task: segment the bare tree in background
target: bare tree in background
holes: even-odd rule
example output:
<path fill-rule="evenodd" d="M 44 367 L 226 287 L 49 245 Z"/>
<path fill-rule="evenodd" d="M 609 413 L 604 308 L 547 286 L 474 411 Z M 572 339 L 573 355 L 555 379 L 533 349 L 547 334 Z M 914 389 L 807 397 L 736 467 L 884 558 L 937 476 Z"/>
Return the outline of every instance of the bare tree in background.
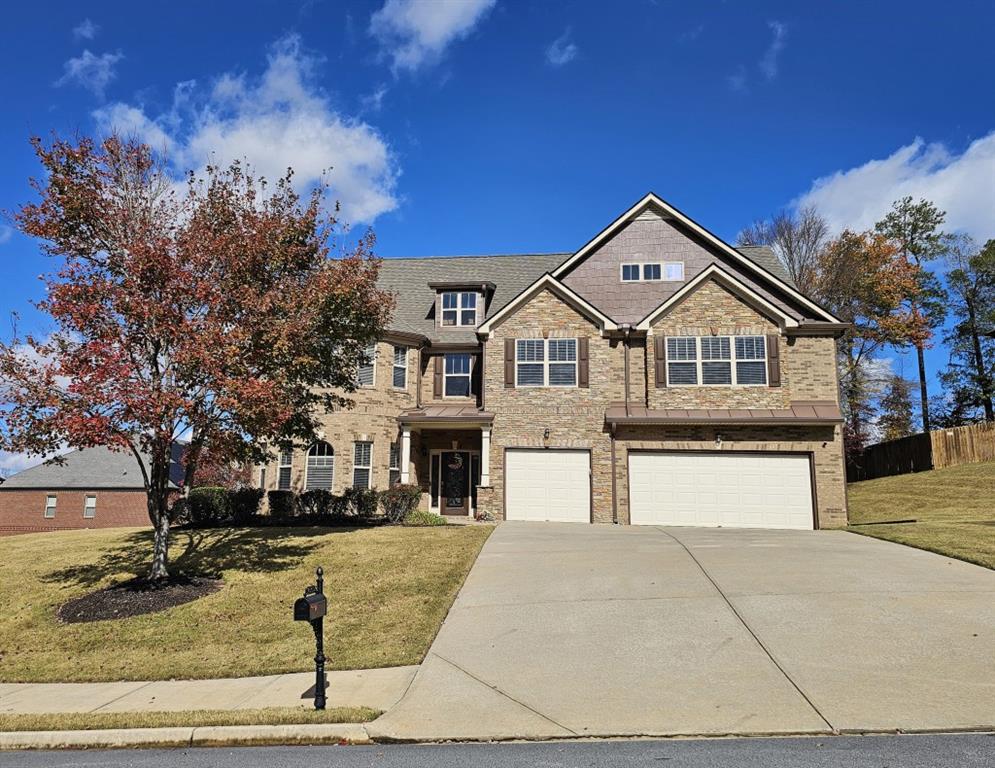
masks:
<path fill-rule="evenodd" d="M 770 246 L 798 289 L 803 293 L 811 294 L 817 280 L 818 260 L 829 238 L 829 225 L 814 207 L 806 207 L 794 212 L 781 211 L 769 219 L 759 219 L 739 233 L 736 244 L 743 246 Z"/>

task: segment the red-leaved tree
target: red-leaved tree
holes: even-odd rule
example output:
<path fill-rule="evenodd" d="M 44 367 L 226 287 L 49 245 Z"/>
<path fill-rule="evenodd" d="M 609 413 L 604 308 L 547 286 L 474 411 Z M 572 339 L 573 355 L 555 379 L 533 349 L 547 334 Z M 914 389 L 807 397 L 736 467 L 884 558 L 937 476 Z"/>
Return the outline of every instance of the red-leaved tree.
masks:
<path fill-rule="evenodd" d="M 377 288 L 372 233 L 348 248 L 336 245 L 335 217 L 322 213 L 323 188 L 302 199 L 291 186 L 291 171 L 271 187 L 237 163 L 178 184 L 156 152 L 136 141 L 112 137 L 102 141 L 32 140 L 45 177 L 32 183 L 40 199 L 21 207 L 12 217 L 19 230 L 40 240 L 43 251 L 61 261 L 58 270 L 44 278 L 48 296 L 37 306 L 53 319 L 55 331 L 45 339 L 29 337 L 0 344 L 0 448 L 45 455 L 61 446 L 84 447 L 104 445 L 133 453 L 142 470 L 154 534 L 151 580 L 167 579 L 169 528 L 175 512 L 169 485 L 170 448 L 184 434 L 193 435 L 185 454 L 187 483 L 194 476 L 201 447 L 208 444 L 215 460 L 258 461 L 265 457 L 264 444 L 314 440 L 318 416 L 326 409 L 346 406 L 365 347 L 382 333 L 393 299 Z"/>

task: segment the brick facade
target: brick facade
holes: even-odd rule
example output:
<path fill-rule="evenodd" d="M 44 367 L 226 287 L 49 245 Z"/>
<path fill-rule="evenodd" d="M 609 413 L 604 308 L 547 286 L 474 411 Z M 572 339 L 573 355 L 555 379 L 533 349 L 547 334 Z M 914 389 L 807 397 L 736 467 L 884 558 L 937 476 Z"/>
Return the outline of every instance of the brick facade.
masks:
<path fill-rule="evenodd" d="M 150 526 L 144 490 L 129 489 L 123 490 L 101 489 L 91 491 L 74 489 L 70 490 L 0 489 L 0 536 L 22 533 L 77 529 L 141 526 Z M 96 497 L 96 508 L 93 518 L 83 518 L 85 498 L 88 494 Z M 44 518 L 46 499 L 50 494 L 57 497 L 55 518 Z"/>

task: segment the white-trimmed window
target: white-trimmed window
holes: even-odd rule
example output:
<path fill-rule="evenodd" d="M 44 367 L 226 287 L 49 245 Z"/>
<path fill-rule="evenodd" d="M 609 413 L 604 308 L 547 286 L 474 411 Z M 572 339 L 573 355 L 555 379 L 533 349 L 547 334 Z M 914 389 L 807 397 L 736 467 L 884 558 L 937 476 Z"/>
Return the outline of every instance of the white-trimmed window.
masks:
<path fill-rule="evenodd" d="M 57 496 L 53 494 L 46 495 L 46 502 L 44 512 L 44 517 L 47 519 L 54 519 L 56 515 L 57 501 Z"/>
<path fill-rule="evenodd" d="M 516 387 L 572 387 L 577 385 L 577 340 L 573 338 L 565 339 L 554 338 L 550 339 L 516 339 Z"/>
<path fill-rule="evenodd" d="M 713 386 L 761 386 L 767 384 L 766 344 L 763 336 L 706 336 L 702 337 L 667 337 L 666 344 L 668 386 L 692 386 L 696 385 Z"/>
<path fill-rule="evenodd" d="M 278 477 L 277 490 L 291 490 L 291 477 L 293 453 L 292 448 L 282 448 L 279 454 Z"/>
<path fill-rule="evenodd" d="M 445 354 L 444 361 L 444 397 L 469 397 L 472 391 L 471 380 L 473 356 L 467 353 Z"/>
<path fill-rule="evenodd" d="M 331 445 L 324 441 L 317 441 L 308 449 L 306 464 L 305 490 L 332 490 L 334 476 L 334 450 Z"/>
<path fill-rule="evenodd" d="M 442 292 L 441 297 L 441 326 L 475 326 L 477 322 L 477 314 L 478 294 L 474 292 Z"/>
<path fill-rule="evenodd" d="M 86 494 L 84 500 L 83 518 L 88 519 L 93 519 L 95 516 L 97 499 L 96 495 Z"/>
<path fill-rule="evenodd" d="M 351 487 L 359 489 L 367 489 L 371 487 L 371 479 L 372 451 L 373 443 L 369 441 L 356 441 L 354 444 L 354 456 L 353 483 Z"/>
<path fill-rule="evenodd" d="M 400 482 L 400 447 L 398 442 L 391 442 L 389 449 L 389 484 L 391 487 Z"/>
<path fill-rule="evenodd" d="M 407 373 L 408 351 L 407 347 L 394 345 L 393 350 L 393 360 L 392 379 L 393 387 L 397 389 L 406 389 L 407 383 Z"/>
<path fill-rule="evenodd" d="M 360 364 L 357 370 L 357 380 L 356 382 L 358 387 L 374 387 L 375 380 L 376 344 L 371 344 L 364 349 L 363 355 L 364 359 Z"/>
<path fill-rule="evenodd" d="M 643 262 L 623 263 L 620 268 L 620 278 L 622 282 L 684 281 L 684 264 L 681 260 L 677 262 Z"/>

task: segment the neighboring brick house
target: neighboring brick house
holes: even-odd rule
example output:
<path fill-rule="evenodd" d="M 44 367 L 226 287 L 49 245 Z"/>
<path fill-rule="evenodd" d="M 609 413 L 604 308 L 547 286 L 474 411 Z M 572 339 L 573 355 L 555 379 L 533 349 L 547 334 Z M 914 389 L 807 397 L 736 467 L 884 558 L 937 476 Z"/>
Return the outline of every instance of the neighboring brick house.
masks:
<path fill-rule="evenodd" d="M 459 516 L 488 511 L 498 519 L 553 520 L 603 523 L 805 528 L 843 526 L 847 518 L 834 343 L 846 325 L 796 290 L 769 248 L 733 248 L 658 197 L 650 193 L 574 254 L 384 259 L 379 282 L 398 299 L 390 331 L 375 347 L 372 364 L 360 368 L 354 408 L 325 415 L 321 441 L 305 449 L 285 449 L 273 463 L 257 469 L 261 486 L 268 489 L 384 487 L 397 481 L 421 484 L 426 509 Z"/>
<path fill-rule="evenodd" d="M 84 528 L 101 528 L 150 525 L 143 481 L 138 461 L 132 453 L 94 447 L 71 452 L 63 456 L 61 462 L 41 463 L 10 476 L 0 487 L 0 535 Z M 182 479 L 182 468 L 178 462 L 183 446 L 176 444 L 171 486 L 175 488 Z"/>

